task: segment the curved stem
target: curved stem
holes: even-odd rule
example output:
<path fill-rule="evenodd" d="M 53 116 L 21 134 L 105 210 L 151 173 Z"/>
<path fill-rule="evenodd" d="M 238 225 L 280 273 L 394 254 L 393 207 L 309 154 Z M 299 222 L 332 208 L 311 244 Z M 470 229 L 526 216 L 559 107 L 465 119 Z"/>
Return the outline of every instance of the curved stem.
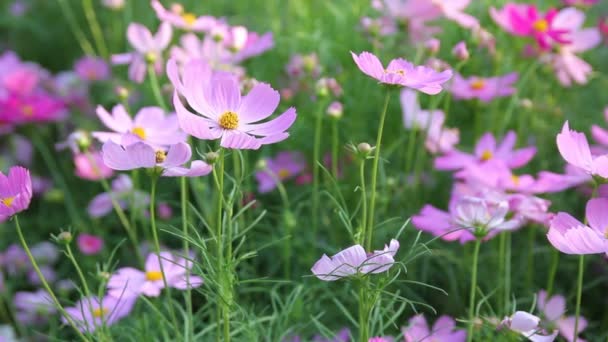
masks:
<path fill-rule="evenodd" d="M 584 255 L 580 255 L 579 258 L 578 272 L 577 289 L 576 299 L 575 318 L 575 322 L 573 336 L 573 342 L 576 342 L 578 338 L 578 332 L 580 315 L 580 311 L 582 295 L 583 280 L 584 272 Z"/>
<path fill-rule="evenodd" d="M 158 78 L 154 69 L 154 65 L 148 62 L 147 67 L 148 72 L 151 82 L 152 90 L 156 101 L 164 111 L 168 111 L 168 108 L 164 99 L 162 96 L 159 83 Z"/>
<path fill-rule="evenodd" d="M 83 334 L 72 318 L 65 310 L 55 295 L 48 283 L 45 277 L 42 273 L 26 242 L 24 237 L 19 223 L 18 216 L 14 216 L 14 219 L 18 236 L 21 243 L 31 263 L 43 286 L 51 298 L 55 305 L 58 309 L 75 331 L 80 338 L 84 341 L 89 341 Z"/>
<path fill-rule="evenodd" d="M 471 278 L 470 298 L 469 303 L 469 317 L 467 337 L 467 341 L 469 342 L 473 341 L 474 326 L 475 314 L 475 298 L 477 283 L 477 279 L 478 259 L 481 242 L 478 238 L 475 243 L 473 258 L 473 266 Z"/>
<path fill-rule="evenodd" d="M 90 0 L 83 0 L 83 7 L 85 14 L 87 20 L 98 50 L 100 54 L 104 59 L 108 59 L 108 50 L 105 43 L 104 37 L 94 11 L 92 1 Z"/>
<path fill-rule="evenodd" d="M 380 119 L 379 127 L 376 141 L 375 154 L 373 162 L 371 184 L 371 193 L 370 197 L 368 221 L 366 229 L 365 248 L 367 250 L 371 250 L 372 239 L 372 235 L 374 228 L 374 215 L 376 196 L 377 178 L 378 172 L 382 138 L 387 111 L 390 98 L 391 90 L 388 89 L 385 97 L 384 106 Z"/>

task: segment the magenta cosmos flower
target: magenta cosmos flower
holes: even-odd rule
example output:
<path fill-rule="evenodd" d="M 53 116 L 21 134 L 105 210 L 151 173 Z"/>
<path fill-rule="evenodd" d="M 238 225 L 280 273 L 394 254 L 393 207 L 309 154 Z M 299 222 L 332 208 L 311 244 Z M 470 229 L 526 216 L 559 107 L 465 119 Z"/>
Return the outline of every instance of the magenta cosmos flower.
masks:
<path fill-rule="evenodd" d="M 518 73 L 510 73 L 510 74 L 495 77 L 485 78 L 475 76 L 467 78 L 463 78 L 460 74 L 456 74 L 452 83 L 450 89 L 455 99 L 478 99 L 484 102 L 489 102 L 496 98 L 510 96 L 517 90 L 512 86 L 518 79 Z"/>
<path fill-rule="evenodd" d="M 438 318 L 430 330 L 425 317 L 421 313 L 411 318 L 407 327 L 401 328 L 406 342 L 421 342 L 425 341 L 442 342 L 464 342 L 466 339 L 466 331 L 461 329 L 456 329 L 456 327 L 454 319 L 445 315 Z"/>
<path fill-rule="evenodd" d="M 508 167 L 513 169 L 521 167 L 525 165 L 532 159 L 536 152 L 535 146 L 519 149 L 514 149 L 517 137 L 515 131 L 509 131 L 498 145 L 494 136 L 490 133 L 486 133 L 480 138 L 475 147 L 473 154 L 466 153 L 455 149 L 448 153 L 435 159 L 435 168 L 439 170 L 456 170 L 461 169 L 471 164 L 486 162 L 495 159 L 502 160 Z"/>
<path fill-rule="evenodd" d="M 135 302 L 135 298 L 114 297 L 108 295 L 100 299 L 97 297 L 86 297 L 77 302 L 74 307 L 69 307 L 65 308 L 66 312 L 82 332 L 93 333 L 96 329 L 105 325 L 110 326 L 128 315 L 131 311 Z M 63 323 L 68 323 L 67 317 L 62 317 Z"/>
<path fill-rule="evenodd" d="M 442 72 L 438 72 L 431 68 L 424 66 L 415 66 L 411 63 L 401 58 L 391 60 L 386 69 L 383 66 L 378 57 L 368 52 L 362 52 L 359 56 L 351 52 L 353 59 L 361 71 L 367 75 L 385 84 L 401 86 L 412 88 L 431 95 L 438 94 L 443 89 L 441 85 L 449 80 L 452 76 L 452 70 L 446 70 Z"/>
<path fill-rule="evenodd" d="M 265 165 L 265 169 L 256 172 L 255 177 L 258 184 L 258 192 L 263 193 L 269 192 L 275 189 L 277 185 L 277 183 L 298 176 L 306 167 L 306 163 L 301 153 L 295 152 L 284 151 L 277 154 L 275 158 L 269 158 L 264 161 Z"/>
<path fill-rule="evenodd" d="M 213 75 L 208 65 L 202 61 L 195 61 L 185 64 L 181 78 L 175 60 L 170 60 L 167 66 L 168 75 L 176 90 L 174 97 L 174 103 L 182 130 L 196 138 L 208 140 L 221 139 L 220 145 L 225 148 L 240 149 L 258 149 L 263 145 L 280 142 L 290 135 L 286 132 L 296 120 L 296 110 L 292 107 L 274 119 L 264 122 L 259 122 L 272 115 L 279 103 L 280 97 L 279 93 L 267 84 L 258 83 L 243 97 L 237 80 L 231 75 Z M 184 98 L 188 105 L 201 115 L 195 114 L 186 108 L 180 98 L 180 94 Z"/>
<path fill-rule="evenodd" d="M 565 161 L 591 175 L 596 175 L 604 178 L 608 178 L 608 155 L 594 156 L 592 154 L 586 138 L 584 134 L 570 129 L 568 121 L 566 121 L 562 129 L 561 133 L 558 134 L 556 139 L 559 152 Z"/>
<path fill-rule="evenodd" d="M 177 115 L 172 113 L 168 115 L 159 107 L 145 107 L 139 110 L 133 119 L 129 115 L 122 105 L 116 105 L 110 114 L 105 108 L 98 106 L 96 112 L 103 124 L 114 132 L 92 132 L 92 136 L 96 138 L 103 143 L 110 140 L 116 143 L 120 143 L 124 134 L 131 133 L 141 140 L 153 146 L 160 147 L 164 147 L 186 141 L 186 134 L 180 130 Z"/>
<path fill-rule="evenodd" d="M 192 263 L 183 258 L 175 256 L 168 252 L 160 252 L 160 263 L 158 254 L 149 254 L 146 260 L 144 271 L 129 267 L 118 269 L 110 278 L 108 282 L 108 290 L 109 296 L 131 298 L 141 295 L 156 297 L 160 295 L 161 290 L 165 288 L 161 266 L 168 286 L 182 290 L 193 287 L 195 288 L 201 286 L 203 282 L 203 278 L 192 275 L 187 275 L 190 271 Z"/>
<path fill-rule="evenodd" d="M 589 201 L 586 206 L 586 218 L 590 225 L 585 225 L 567 213 L 563 212 L 558 213 L 551 221 L 547 237 L 550 243 L 557 249 L 563 253 L 580 255 L 587 254 L 599 254 L 608 252 L 608 216 L 606 208 L 608 208 L 608 199 L 604 198 L 597 198 Z"/>
<path fill-rule="evenodd" d="M 167 23 L 162 23 L 159 28 L 158 32 L 153 36 L 151 32 L 143 25 L 136 23 L 132 23 L 128 25 L 127 34 L 127 38 L 129 42 L 134 48 L 134 52 L 115 55 L 112 55 L 111 60 L 113 64 L 130 64 L 128 74 L 130 79 L 137 83 L 142 83 L 145 77 L 148 62 L 154 63 L 155 72 L 161 73 L 163 68 L 162 51 L 169 45 L 172 35 L 171 25 Z"/>
<path fill-rule="evenodd" d="M 151 5 L 155 12 L 158 18 L 162 21 L 170 24 L 177 28 L 197 32 L 208 32 L 220 23 L 222 22 L 211 16 L 201 16 L 197 17 L 195 14 L 185 11 L 181 5 L 176 3 L 172 5 L 170 10 L 165 9 L 159 0 L 152 0 Z"/>
<path fill-rule="evenodd" d="M 566 300 L 564 296 L 560 295 L 555 295 L 548 298 L 546 291 L 542 290 L 538 294 L 537 303 L 538 310 L 542 311 L 543 324 L 549 327 L 550 330 L 557 329 L 563 338 L 570 342 L 574 340 L 574 329 L 576 316 L 565 316 L 566 308 Z M 578 326 L 578 333 L 582 332 L 586 327 L 588 323 L 584 317 L 580 316 Z M 585 340 L 578 338 L 577 341 L 585 342 Z"/>
<path fill-rule="evenodd" d="M 331 257 L 324 254 L 314 265 L 311 270 L 314 275 L 321 280 L 326 281 L 334 281 L 346 277 L 358 274 L 379 273 L 385 272 L 391 268 L 395 262 L 394 257 L 399 248 L 399 242 L 393 238 L 383 250 L 378 250 L 368 254 L 361 245 L 355 245 L 343 250 Z"/>
<path fill-rule="evenodd" d="M 5 175 L 0 171 L 0 222 L 28 208 L 32 197 L 32 184 L 29 170 L 19 166 L 13 166 L 9 171 L 8 175 Z"/>
<path fill-rule="evenodd" d="M 113 208 L 112 200 L 114 199 L 123 210 L 130 206 L 130 210 L 143 210 L 149 203 L 150 199 L 148 194 L 139 190 L 133 189 L 133 184 L 129 176 L 122 174 L 116 177 L 112 182 L 111 191 L 102 193 L 94 197 L 89 204 L 87 208 L 87 211 L 90 216 L 96 218 L 102 217 L 112 212 Z"/>
<path fill-rule="evenodd" d="M 157 149 L 147 144 L 128 134 L 123 137 L 123 141 L 121 145 L 117 144 L 110 140 L 105 143 L 102 148 L 104 163 L 111 169 L 122 171 L 131 170 L 141 168 L 158 168 L 162 169 L 161 176 L 172 177 L 194 177 L 207 175 L 212 171 L 212 167 L 203 161 L 199 160 L 195 160 L 191 162 L 190 169 L 182 166 L 191 159 L 192 153 L 190 146 L 183 142 L 171 145 L 167 151 L 161 149 Z"/>
<path fill-rule="evenodd" d="M 98 253 L 102 250 L 104 245 L 104 241 L 102 237 L 90 234 L 84 233 L 80 233 L 77 238 L 77 245 L 81 253 L 87 255 L 94 255 Z"/>

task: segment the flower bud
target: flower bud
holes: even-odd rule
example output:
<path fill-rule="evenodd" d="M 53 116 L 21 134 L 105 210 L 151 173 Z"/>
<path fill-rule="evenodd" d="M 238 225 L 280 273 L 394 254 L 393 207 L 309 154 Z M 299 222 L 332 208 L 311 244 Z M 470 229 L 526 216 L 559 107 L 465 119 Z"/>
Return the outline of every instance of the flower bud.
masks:
<path fill-rule="evenodd" d="M 435 38 L 430 38 L 432 39 L 427 40 L 424 44 L 425 49 L 431 54 L 433 54 L 433 55 L 439 52 L 440 48 L 440 42 L 439 40 Z"/>
<path fill-rule="evenodd" d="M 213 164 L 218 161 L 219 157 L 219 153 L 215 152 L 216 151 L 212 151 L 207 153 L 206 153 L 204 158 L 207 163 L 209 164 Z"/>
<path fill-rule="evenodd" d="M 68 244 L 72 242 L 73 236 L 70 231 L 63 231 L 55 237 L 56 242 L 62 244 Z"/>
<path fill-rule="evenodd" d="M 127 100 L 130 94 L 129 90 L 125 87 L 123 86 L 117 86 L 115 89 L 115 91 L 121 101 Z"/>
<path fill-rule="evenodd" d="M 369 155 L 373 150 L 374 149 L 369 143 L 363 142 L 364 143 L 359 143 L 357 146 L 357 151 L 361 156 L 365 157 Z"/>
<path fill-rule="evenodd" d="M 465 42 L 461 41 L 462 42 L 457 43 L 452 50 L 452 54 L 458 59 L 462 61 L 468 60 L 470 56 L 470 55 Z"/>
<path fill-rule="evenodd" d="M 337 101 L 333 101 L 328 107 L 326 112 L 328 116 L 332 118 L 337 120 L 341 118 L 343 114 L 343 104 Z"/>

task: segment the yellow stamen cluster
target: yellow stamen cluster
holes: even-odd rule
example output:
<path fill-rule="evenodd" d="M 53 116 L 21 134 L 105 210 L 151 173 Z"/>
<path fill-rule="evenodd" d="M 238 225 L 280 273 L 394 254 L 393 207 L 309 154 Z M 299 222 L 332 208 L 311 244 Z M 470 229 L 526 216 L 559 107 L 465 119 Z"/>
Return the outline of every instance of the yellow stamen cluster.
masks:
<path fill-rule="evenodd" d="M 549 27 L 549 24 L 547 20 L 543 19 L 539 19 L 532 24 L 532 26 L 535 31 L 543 33 L 548 31 Z"/>
<path fill-rule="evenodd" d="M 14 201 L 14 197 L 6 197 L 8 198 L 1 199 L 0 202 L 1 203 L 5 205 L 7 207 L 11 207 L 11 206 Z"/>
<path fill-rule="evenodd" d="M 131 133 L 132 133 L 140 138 L 140 139 L 145 140 L 146 138 L 146 133 L 144 129 L 145 128 L 140 127 L 136 127 L 132 129 Z"/>
<path fill-rule="evenodd" d="M 109 313 L 109 310 L 107 308 L 103 307 L 99 308 L 97 308 L 93 310 L 92 311 L 92 315 L 96 318 L 101 318 L 105 316 Z"/>
<path fill-rule="evenodd" d="M 186 12 L 187 13 L 182 14 L 181 17 L 188 26 L 192 26 L 196 21 L 197 18 L 196 17 L 194 14 Z"/>
<path fill-rule="evenodd" d="M 164 162 L 166 158 L 166 152 L 159 150 L 160 151 L 156 151 L 155 156 L 156 160 L 155 160 L 157 164 L 160 163 Z"/>
<path fill-rule="evenodd" d="M 401 76 L 405 76 L 405 71 L 403 69 L 395 70 L 391 70 L 385 69 L 385 73 L 390 74 L 396 74 Z"/>
<path fill-rule="evenodd" d="M 157 281 L 162 280 L 163 276 L 162 272 L 158 271 L 149 271 L 145 274 L 147 282 L 148 281 Z"/>
<path fill-rule="evenodd" d="M 470 85 L 471 89 L 476 90 L 483 90 L 481 89 L 485 88 L 485 81 L 480 79 L 479 79 L 472 81 Z"/>
<path fill-rule="evenodd" d="M 34 113 L 34 109 L 32 106 L 28 105 L 25 105 L 21 107 L 21 111 L 23 115 L 28 116 L 28 117 L 33 115 Z"/>
<path fill-rule="evenodd" d="M 520 184 L 520 180 L 519 176 L 515 175 L 512 175 L 511 178 L 512 181 L 515 186 L 519 186 Z"/>
<path fill-rule="evenodd" d="M 280 169 L 278 172 L 278 178 L 281 179 L 285 179 L 291 175 L 290 171 L 286 169 Z"/>
<path fill-rule="evenodd" d="M 222 128 L 232 130 L 237 128 L 239 123 L 239 118 L 237 113 L 231 111 L 227 111 L 222 114 L 219 119 L 219 124 Z"/>
<path fill-rule="evenodd" d="M 487 161 L 491 159 L 492 159 L 493 155 L 491 151 L 487 150 L 484 150 L 482 154 L 480 159 L 483 161 Z"/>

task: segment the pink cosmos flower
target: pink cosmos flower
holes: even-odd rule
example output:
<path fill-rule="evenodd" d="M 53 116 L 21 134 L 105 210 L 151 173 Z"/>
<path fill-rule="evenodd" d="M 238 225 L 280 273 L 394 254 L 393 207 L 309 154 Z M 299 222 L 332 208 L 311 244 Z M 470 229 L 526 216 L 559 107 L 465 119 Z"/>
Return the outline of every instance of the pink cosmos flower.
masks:
<path fill-rule="evenodd" d="M 524 311 L 517 311 L 510 317 L 506 317 L 501 324 L 501 326 L 507 326 L 509 329 L 522 335 L 532 342 L 550 342 L 554 341 L 558 333 L 556 330 L 551 334 L 544 331 L 540 326 L 540 318 Z"/>
<path fill-rule="evenodd" d="M 599 2 L 599 0 L 562 0 L 562 3 L 567 6 L 591 6 Z"/>
<path fill-rule="evenodd" d="M 466 331 L 462 329 L 457 329 L 454 319 L 445 315 L 438 318 L 430 330 L 425 317 L 421 313 L 411 318 L 407 327 L 401 328 L 406 342 L 421 342 L 425 341 L 448 342 L 464 342 L 466 339 Z"/>
<path fill-rule="evenodd" d="M 566 300 L 564 296 L 560 295 L 555 295 L 548 298 L 546 291 L 542 290 L 538 293 L 537 302 L 537 307 L 542 312 L 542 316 L 545 324 L 558 329 L 560 335 L 569 342 L 574 341 L 574 328 L 576 317 L 574 316 L 564 316 L 566 311 Z M 580 316 L 579 318 L 578 331 L 580 333 L 585 329 L 588 323 L 584 317 Z M 578 341 L 584 342 L 586 341 L 578 337 Z"/>
<path fill-rule="evenodd" d="M 592 67 L 576 55 L 595 47 L 600 44 L 602 39 L 600 31 L 596 27 L 588 28 L 582 28 L 585 18 L 584 12 L 574 8 L 565 8 L 556 15 L 554 22 L 555 27 L 568 32 L 568 42 L 563 42 L 559 45 L 556 53 L 552 53 L 544 56 L 544 60 L 551 64 L 554 69 L 559 82 L 564 86 L 570 86 L 574 83 L 581 84 L 586 84 L 588 80 L 589 75 L 592 71 Z"/>
<path fill-rule="evenodd" d="M 120 171 L 131 170 L 141 168 L 155 168 L 157 167 L 162 169 L 162 176 L 169 177 L 195 177 L 207 175 L 212 171 L 212 167 L 201 160 L 195 160 L 191 162 L 190 169 L 182 166 L 191 159 L 192 153 L 190 146 L 182 142 L 170 146 L 167 151 L 160 149 L 156 149 L 152 146 L 140 141 L 128 134 L 124 136 L 120 145 L 110 140 L 102 145 L 102 150 L 104 162 L 109 168 Z"/>
<path fill-rule="evenodd" d="M 493 159 L 502 160 L 509 168 L 513 169 L 521 167 L 525 165 L 532 159 L 536 152 L 536 148 L 532 146 L 520 149 L 514 149 L 517 137 L 515 131 L 509 131 L 498 145 L 494 136 L 490 133 L 486 133 L 480 138 L 475 147 L 473 154 L 462 152 L 456 149 L 446 154 L 435 159 L 435 168 L 439 170 L 459 170 L 471 164 L 486 162 Z"/>
<path fill-rule="evenodd" d="M 306 163 L 303 156 L 298 152 L 283 151 L 279 153 L 273 158 L 265 159 L 265 169 L 256 172 L 255 177 L 258 184 L 258 192 L 263 193 L 269 192 L 275 189 L 277 185 L 277 181 L 281 182 L 298 176 L 306 167 Z"/>
<path fill-rule="evenodd" d="M 5 175 L 0 171 L 0 222 L 28 208 L 32 197 L 32 184 L 29 170 L 26 169 L 20 166 L 14 166 L 10 168 L 8 175 Z"/>
<path fill-rule="evenodd" d="M 326 281 L 334 281 L 342 278 L 359 274 L 377 273 L 381 273 L 389 270 L 395 262 L 394 257 L 399 248 L 399 242 L 393 238 L 387 247 L 386 244 L 383 250 L 377 250 L 368 254 L 361 245 L 355 245 L 343 250 L 331 257 L 324 254 L 313 266 L 311 270 L 314 275 L 321 280 Z"/>
<path fill-rule="evenodd" d="M 104 125 L 114 132 L 101 132 L 103 131 L 92 132 L 92 136 L 104 143 L 110 140 L 116 143 L 121 143 L 123 134 L 130 133 L 146 143 L 159 148 L 185 142 L 186 140 L 186 134 L 180 130 L 177 115 L 173 113 L 166 115 L 164 111 L 158 107 L 145 107 L 139 110 L 133 119 L 129 115 L 122 105 L 116 105 L 112 110 L 111 114 L 101 106 L 97 106 L 97 115 Z"/>
<path fill-rule="evenodd" d="M 123 210 L 130 206 L 130 210 L 143 210 L 149 203 L 150 198 L 148 194 L 139 190 L 133 189 L 133 184 L 128 175 L 120 174 L 112 183 L 112 188 L 110 192 L 105 192 L 98 195 L 93 198 L 87 207 L 87 211 L 90 216 L 94 218 L 98 218 L 109 214 L 113 209 L 112 199 L 114 199 Z"/>
<path fill-rule="evenodd" d="M 568 121 L 566 121 L 561 132 L 557 136 L 557 145 L 560 153 L 566 162 L 576 167 L 593 176 L 596 175 L 604 178 L 608 178 L 608 155 L 596 156 L 598 157 L 592 155 L 586 138 L 584 134 L 576 131 L 570 130 Z"/>
<path fill-rule="evenodd" d="M 103 249 L 104 243 L 103 238 L 99 236 L 94 235 L 85 233 L 80 233 L 77 238 L 77 244 L 80 252 L 86 255 L 94 255 L 99 253 Z"/>
<path fill-rule="evenodd" d="M 394 20 L 387 16 L 385 16 L 378 18 L 372 18 L 365 16 L 361 18 L 360 23 L 361 27 L 366 33 L 372 37 L 383 36 L 389 36 L 395 34 L 398 30 L 397 26 Z"/>
<path fill-rule="evenodd" d="M 0 55 L 0 99 L 6 98 L 9 94 L 21 96 L 26 96 L 30 95 L 38 90 L 42 81 L 47 75 L 45 71 L 37 64 L 21 61 L 15 52 L 8 51 Z"/>
<path fill-rule="evenodd" d="M 588 226 L 582 223 L 567 213 L 561 212 L 556 215 L 551 221 L 547 237 L 550 243 L 557 249 L 563 253 L 580 255 L 585 254 L 596 254 L 608 252 L 608 232 L 605 227 L 608 227 L 608 217 L 606 209 L 608 205 L 608 199 L 604 198 L 598 198 L 588 201 L 586 208 L 586 217 L 589 224 Z"/>
<path fill-rule="evenodd" d="M 362 52 L 359 56 L 351 52 L 353 59 L 361 71 L 367 75 L 385 84 L 402 86 L 412 88 L 431 95 L 438 94 L 442 89 L 441 85 L 449 80 L 452 76 L 452 71 L 448 70 L 441 72 L 437 72 L 430 68 L 423 66 L 415 66 L 411 63 L 405 60 L 400 58 L 392 60 L 385 69 L 379 59 L 374 55 L 368 52 Z"/>
<path fill-rule="evenodd" d="M 195 14 L 184 11 L 183 7 L 176 3 L 171 6 L 171 11 L 164 8 L 160 1 L 156 0 L 152 0 L 151 5 L 159 19 L 163 22 L 169 23 L 175 27 L 185 30 L 197 32 L 209 32 L 223 21 L 219 20 L 212 16 L 203 16 L 197 17 Z"/>
<path fill-rule="evenodd" d="M 174 288 L 182 290 L 192 287 L 196 288 L 203 284 L 203 278 L 189 274 L 189 284 L 186 280 L 192 266 L 192 262 L 183 258 L 175 256 L 168 252 L 160 252 L 160 262 L 158 254 L 149 254 L 146 260 L 144 271 L 129 267 L 118 269 L 110 278 L 108 282 L 108 292 L 110 296 L 118 297 L 133 298 L 142 295 L 153 297 L 159 296 L 163 288 L 165 287 L 161 270 L 161 263 L 167 285 Z"/>
<path fill-rule="evenodd" d="M 74 68 L 75 72 L 84 80 L 91 81 L 96 81 L 107 80 L 110 76 L 110 68 L 108 64 L 103 59 L 91 56 L 85 56 L 80 59 L 75 63 Z"/>
<path fill-rule="evenodd" d="M 263 145 L 280 142 L 289 136 L 287 131 L 296 119 L 296 110 L 292 107 L 274 119 L 264 122 L 259 122 L 272 115 L 279 103 L 280 97 L 279 93 L 267 84 L 261 83 L 254 86 L 246 96 L 242 96 L 239 84 L 234 77 L 226 75 L 212 75 L 209 66 L 201 61 L 194 61 L 186 64 L 180 77 L 175 60 L 170 60 L 167 67 L 169 77 L 175 88 L 174 103 L 181 128 L 187 133 L 197 138 L 208 140 L 221 139 L 220 145 L 225 148 L 240 149 L 258 149 Z M 183 97 L 190 107 L 201 115 L 196 115 L 185 107 L 179 95 Z"/>
<path fill-rule="evenodd" d="M 484 102 L 489 102 L 496 98 L 510 96 L 517 90 L 512 86 L 518 79 L 518 73 L 510 73 L 510 74 L 495 77 L 485 78 L 475 76 L 464 79 L 461 75 L 456 74 L 450 89 L 455 99 L 478 99 Z"/>
<path fill-rule="evenodd" d="M 9 124 L 24 124 L 34 122 L 49 122 L 58 121 L 66 118 L 67 114 L 64 102 L 59 99 L 44 92 L 37 92 L 27 96 L 11 96 L 4 100 L 0 100 L 0 106 L 4 109 L 0 117 L 0 122 L 5 122 Z"/>
<path fill-rule="evenodd" d="M 94 152 L 80 153 L 74 155 L 73 159 L 75 167 L 75 175 L 83 179 L 90 180 L 97 180 L 110 178 L 113 174 L 113 170 L 108 167 L 104 164 L 102 156 L 99 151 L 92 151 Z"/>
<path fill-rule="evenodd" d="M 568 31 L 554 26 L 554 22 L 555 18 L 558 13 L 557 9 L 551 9 L 545 14 L 540 13 L 535 5 L 520 4 L 508 3 L 500 11 L 492 7 L 490 13 L 495 22 L 506 31 L 517 36 L 527 36 L 535 38 L 540 48 L 548 51 L 553 44 L 565 44 L 569 42 L 567 37 Z"/>
<path fill-rule="evenodd" d="M 538 174 L 538 178 L 535 187 L 535 193 L 550 193 L 561 192 L 569 188 L 583 185 L 592 181 L 592 176 L 583 170 L 568 163 L 565 167 L 565 174 L 559 174 L 547 171 L 542 171 Z"/>
<path fill-rule="evenodd" d="M 167 23 L 161 23 L 158 32 L 153 36 L 151 32 L 143 25 L 136 23 L 132 23 L 128 25 L 127 34 L 127 38 L 129 42 L 134 48 L 134 52 L 115 55 L 110 56 L 112 64 L 130 64 L 128 75 L 131 80 L 137 83 L 142 83 L 146 73 L 147 63 L 153 63 L 156 72 L 161 73 L 163 69 L 162 51 L 170 44 L 172 33 L 171 25 Z"/>
<path fill-rule="evenodd" d="M 35 292 L 27 292 L 21 291 L 14 294 L 13 303 L 15 307 L 17 320 L 22 324 L 28 325 L 30 324 L 37 325 L 45 323 L 49 317 L 53 316 L 57 311 L 48 293 L 44 290 L 39 290 Z"/>
<path fill-rule="evenodd" d="M 98 328 L 102 327 L 103 325 L 110 326 L 127 316 L 131 311 L 135 302 L 135 298 L 128 298 L 120 296 L 116 297 L 107 295 L 103 298 L 93 297 L 86 297 L 77 302 L 74 307 L 69 307 L 65 308 L 66 312 L 82 332 L 92 333 Z M 62 317 L 62 321 L 67 324 L 68 321 L 66 317 Z"/>

